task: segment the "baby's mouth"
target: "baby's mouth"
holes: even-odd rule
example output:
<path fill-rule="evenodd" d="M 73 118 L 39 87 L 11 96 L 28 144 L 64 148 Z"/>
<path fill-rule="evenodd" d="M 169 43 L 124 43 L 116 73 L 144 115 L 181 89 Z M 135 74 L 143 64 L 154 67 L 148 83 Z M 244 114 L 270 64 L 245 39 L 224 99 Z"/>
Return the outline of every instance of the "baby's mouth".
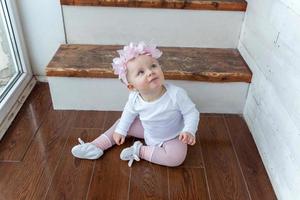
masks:
<path fill-rule="evenodd" d="M 158 77 L 156 77 L 152 79 L 148 82 L 150 83 L 158 79 Z"/>

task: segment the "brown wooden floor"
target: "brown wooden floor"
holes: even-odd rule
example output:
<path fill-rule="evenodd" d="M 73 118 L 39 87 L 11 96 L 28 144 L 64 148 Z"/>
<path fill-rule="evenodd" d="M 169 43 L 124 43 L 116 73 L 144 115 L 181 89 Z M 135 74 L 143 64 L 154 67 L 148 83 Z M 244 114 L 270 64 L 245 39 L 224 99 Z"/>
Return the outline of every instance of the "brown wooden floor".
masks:
<path fill-rule="evenodd" d="M 73 145 L 77 144 L 77 138 L 80 137 L 86 141 L 92 140 L 111 125 L 120 116 L 120 112 L 68 111 L 53 111 L 48 85 L 39 83 L 33 91 L 10 128 L 0 143 L 0 200 L 33 199 L 41 200 L 46 199 L 99 199 L 103 200 L 122 199 L 151 199 L 155 200 L 164 199 L 181 199 L 185 200 L 204 199 L 258 199 L 265 200 L 276 199 L 272 188 L 252 137 L 243 119 L 237 115 L 207 114 L 202 114 L 196 145 L 189 148 L 187 159 L 182 166 L 174 168 L 163 167 L 143 161 L 135 162 L 131 168 L 127 167 L 127 162 L 121 161 L 119 157 L 120 151 L 125 147 L 131 145 L 133 139 L 129 139 L 123 146 L 110 149 L 99 160 L 93 161 L 75 159 L 70 152 Z"/>

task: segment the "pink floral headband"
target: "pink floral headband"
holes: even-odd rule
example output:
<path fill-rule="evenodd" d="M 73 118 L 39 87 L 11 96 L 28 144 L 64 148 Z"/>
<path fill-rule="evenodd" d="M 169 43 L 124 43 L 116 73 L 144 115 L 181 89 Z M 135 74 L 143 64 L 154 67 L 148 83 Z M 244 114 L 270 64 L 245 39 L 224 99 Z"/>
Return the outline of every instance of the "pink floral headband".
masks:
<path fill-rule="evenodd" d="M 127 63 L 131 60 L 139 56 L 140 55 L 148 55 L 156 59 L 160 57 L 163 53 L 158 49 L 157 49 L 155 45 L 146 45 L 145 42 L 140 42 L 136 44 L 135 43 L 131 43 L 127 46 L 126 46 L 121 50 L 117 50 L 118 54 L 119 52 L 119 57 L 114 58 L 113 61 L 112 66 L 114 70 L 114 74 L 118 75 L 120 80 L 122 80 L 124 84 L 128 85 L 128 82 L 126 77 L 127 71 Z"/>

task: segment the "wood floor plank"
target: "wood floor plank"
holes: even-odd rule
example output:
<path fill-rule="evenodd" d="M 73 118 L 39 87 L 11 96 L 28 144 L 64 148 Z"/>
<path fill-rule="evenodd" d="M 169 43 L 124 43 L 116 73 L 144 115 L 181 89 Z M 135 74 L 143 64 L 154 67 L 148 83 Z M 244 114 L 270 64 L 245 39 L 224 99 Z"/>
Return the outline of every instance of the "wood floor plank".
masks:
<path fill-rule="evenodd" d="M 74 112 L 70 111 L 56 111 L 50 110 L 47 114 L 45 123 L 43 123 L 33 140 L 20 166 L 15 168 L 13 172 L 11 172 L 0 179 L 1 194 L 7 199 L 43 199 L 52 177 L 54 173 L 69 133 L 68 131 L 73 121 Z"/>
<path fill-rule="evenodd" d="M 104 124 L 106 116 L 105 117 L 106 113 L 105 111 L 80 111 L 80 115 L 77 115 L 74 126 L 76 128 L 90 128 L 103 129 Z"/>
<path fill-rule="evenodd" d="M 32 140 L 32 139 L 36 133 L 37 129 L 39 128 L 40 124 L 35 123 L 31 116 L 28 112 L 23 112 L 18 114 L 18 116 L 7 131 L 3 139 L 1 140 L 0 145 L 0 160 L 3 161 L 7 162 L 14 161 L 21 161 Z"/>
<path fill-rule="evenodd" d="M 42 119 L 43 121 L 43 116 L 45 116 L 45 110 L 52 104 L 50 91 L 49 89 L 49 85 L 46 83 L 44 83 L 38 82 L 31 93 L 26 101 L 25 101 L 23 106 L 21 107 L 25 107 L 30 112 L 32 116 L 38 124 Z"/>
<path fill-rule="evenodd" d="M 270 200 L 277 199 L 274 192 L 265 169 L 254 141 L 245 121 L 241 117 L 234 115 L 225 115 L 225 119 L 228 126 L 229 132 L 240 162 L 241 167 L 249 189 L 252 200 L 266 199 Z"/>
<path fill-rule="evenodd" d="M 193 146 L 188 145 L 188 150 L 186 158 L 183 164 L 180 166 L 178 167 L 189 168 L 203 168 L 204 164 L 203 165 L 203 160 L 202 156 L 200 143 L 197 143 Z"/>
<path fill-rule="evenodd" d="M 184 200 L 204 200 L 209 199 L 209 196 L 203 168 L 169 168 L 169 181 L 170 199 L 173 200 L 181 199 Z"/>
<path fill-rule="evenodd" d="M 108 111 L 110 112 L 106 112 L 106 117 L 104 125 L 104 130 L 106 130 L 110 128 L 121 116 L 122 112 L 118 111 Z"/>
<path fill-rule="evenodd" d="M 208 182 L 210 193 L 212 199 L 241 199 L 245 200 L 250 198 L 238 164 L 229 136 L 227 133 L 226 127 L 222 115 L 219 117 L 202 117 L 200 124 L 200 137 L 201 145 L 203 152 L 203 156 Z"/>
<path fill-rule="evenodd" d="M 79 137 L 85 141 L 90 141 L 97 137 L 102 130 L 94 129 L 71 129 L 71 133 L 69 137 L 66 145 L 62 154 L 61 160 L 56 170 L 50 186 L 45 199 L 70 199 L 74 200 L 79 199 L 86 199 L 87 194 L 95 163 L 95 161 L 79 159 L 75 158 L 71 153 L 71 150 L 74 145 L 78 144 L 77 138 Z"/>
<path fill-rule="evenodd" d="M 120 160 L 120 154 L 121 150 L 127 146 L 131 145 L 133 140 L 132 138 L 128 138 L 123 145 L 119 146 L 115 146 L 105 151 L 103 156 L 98 160 L 96 161 L 95 168 L 88 196 L 88 199 L 122 199 L 127 200 L 128 194 L 129 183 L 130 173 L 130 169 L 127 164 L 127 162 Z M 107 112 L 106 121 L 105 119 L 104 127 L 105 127 L 104 131 L 111 127 L 120 116 L 122 112 Z"/>
<path fill-rule="evenodd" d="M 129 184 L 130 173 L 130 169 L 127 164 L 127 162 L 122 161 L 119 156 L 121 151 L 124 147 L 124 145 L 120 146 L 115 146 L 110 149 L 105 151 L 104 155 L 96 161 L 94 172 L 87 199 L 100 199 L 98 200 L 106 199 L 127 200 Z M 127 139 L 125 145 L 129 145 L 129 143 L 133 143 Z"/>
<path fill-rule="evenodd" d="M 129 199 L 132 200 L 141 200 L 145 199 L 162 200 L 168 200 L 168 180 L 167 167 L 159 166 L 161 165 L 152 164 L 147 161 L 142 160 L 133 164 L 132 169 L 130 182 Z"/>
<path fill-rule="evenodd" d="M 0 142 L 0 161 L 21 161 L 33 138 L 45 117 L 49 109 L 51 102 L 51 100 L 48 85 L 40 83 L 36 85 L 31 94 L 25 102 L 17 116 L 4 136 Z"/>
<path fill-rule="evenodd" d="M 16 182 L 14 185 L 11 179 L 16 179 L 16 177 L 17 173 L 23 170 L 23 163 L 19 162 L 1 162 L 0 165 L 0 192 L 0 199 L 6 200 L 12 199 L 13 195 L 14 195 L 13 191 L 18 183 L 20 186 L 20 183 Z"/>

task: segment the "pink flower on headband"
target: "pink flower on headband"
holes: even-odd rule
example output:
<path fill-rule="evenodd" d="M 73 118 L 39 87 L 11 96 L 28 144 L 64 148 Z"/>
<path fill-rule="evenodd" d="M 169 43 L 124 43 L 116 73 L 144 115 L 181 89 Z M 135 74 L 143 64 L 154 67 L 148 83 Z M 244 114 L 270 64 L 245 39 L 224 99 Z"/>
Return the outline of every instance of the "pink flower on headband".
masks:
<path fill-rule="evenodd" d="M 131 43 L 127 46 L 126 46 L 121 50 L 116 51 L 119 53 L 119 57 L 114 58 L 113 61 L 112 65 L 114 70 L 114 74 L 119 75 L 119 79 L 120 79 L 128 86 L 128 82 L 126 76 L 127 70 L 127 66 L 126 64 L 131 60 L 139 56 L 140 55 L 148 55 L 156 59 L 160 57 L 163 53 L 158 49 L 157 49 L 155 45 L 146 45 L 145 42 L 141 42 L 137 43 L 139 44 Z"/>

